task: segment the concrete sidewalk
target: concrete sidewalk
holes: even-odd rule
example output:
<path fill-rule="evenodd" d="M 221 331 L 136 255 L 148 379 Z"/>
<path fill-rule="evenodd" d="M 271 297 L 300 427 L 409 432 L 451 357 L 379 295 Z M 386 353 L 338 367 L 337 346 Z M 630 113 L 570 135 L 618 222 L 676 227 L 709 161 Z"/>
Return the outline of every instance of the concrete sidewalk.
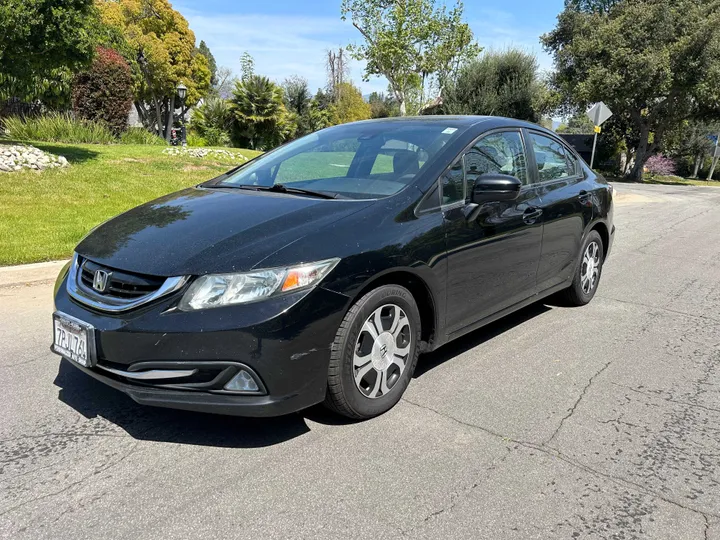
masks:
<path fill-rule="evenodd" d="M 29 264 L 23 265 L 0 267 L 0 287 L 19 286 L 36 283 L 54 281 L 62 268 L 68 261 L 62 260 L 60 261 L 55 261 Z"/>

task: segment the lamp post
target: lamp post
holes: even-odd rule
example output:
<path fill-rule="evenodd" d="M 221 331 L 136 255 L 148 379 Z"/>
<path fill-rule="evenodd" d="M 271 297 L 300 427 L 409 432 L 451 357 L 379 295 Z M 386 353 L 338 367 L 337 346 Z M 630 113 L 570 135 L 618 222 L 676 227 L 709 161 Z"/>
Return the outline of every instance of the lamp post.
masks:
<path fill-rule="evenodd" d="M 182 146 L 187 146 L 186 134 L 185 121 L 185 115 L 184 108 L 185 100 L 187 93 L 187 87 L 182 83 L 180 83 L 177 88 L 178 95 L 180 99 L 181 103 L 181 120 Z"/>

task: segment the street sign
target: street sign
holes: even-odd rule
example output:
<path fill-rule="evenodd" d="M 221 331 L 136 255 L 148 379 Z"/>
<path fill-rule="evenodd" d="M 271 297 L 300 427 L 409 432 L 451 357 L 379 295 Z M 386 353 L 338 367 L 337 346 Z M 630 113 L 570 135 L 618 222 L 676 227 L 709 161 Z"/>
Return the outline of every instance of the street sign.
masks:
<path fill-rule="evenodd" d="M 594 164 L 594 160 L 597 143 L 597 137 L 601 130 L 600 126 L 613 115 L 612 111 L 602 102 L 601 102 L 594 105 L 587 113 L 587 115 L 593 123 L 595 132 L 590 167 L 592 168 Z"/>
<path fill-rule="evenodd" d="M 594 105 L 587 113 L 587 115 L 594 124 L 596 126 L 600 126 L 606 121 L 613 115 L 612 111 L 602 102 L 601 102 Z"/>

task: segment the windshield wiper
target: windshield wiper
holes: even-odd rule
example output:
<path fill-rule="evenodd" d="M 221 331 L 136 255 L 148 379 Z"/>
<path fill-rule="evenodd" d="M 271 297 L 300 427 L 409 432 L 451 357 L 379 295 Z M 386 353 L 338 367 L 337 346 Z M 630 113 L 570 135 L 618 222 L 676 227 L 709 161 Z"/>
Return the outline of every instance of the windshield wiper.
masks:
<path fill-rule="evenodd" d="M 342 198 L 339 194 L 333 193 L 309 190 L 301 188 L 291 187 L 290 187 L 280 183 L 270 186 L 259 186 L 243 184 L 242 185 L 234 186 L 243 189 L 249 189 L 257 191 L 265 191 L 283 193 L 298 194 L 311 196 L 326 199 L 333 199 Z"/>

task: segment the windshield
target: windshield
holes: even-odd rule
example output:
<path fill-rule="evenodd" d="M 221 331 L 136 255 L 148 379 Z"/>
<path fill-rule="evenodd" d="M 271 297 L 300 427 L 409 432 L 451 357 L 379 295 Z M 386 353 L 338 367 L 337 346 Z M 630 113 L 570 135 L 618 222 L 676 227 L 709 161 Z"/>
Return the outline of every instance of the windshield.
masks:
<path fill-rule="evenodd" d="M 238 169 L 217 185 L 227 187 L 252 186 L 256 189 L 279 188 L 290 193 L 308 192 L 353 199 L 373 199 L 395 194 L 412 182 L 425 165 L 450 139 L 459 130 L 448 123 L 416 121 L 408 120 L 349 124 L 326 129 L 294 141 Z"/>

